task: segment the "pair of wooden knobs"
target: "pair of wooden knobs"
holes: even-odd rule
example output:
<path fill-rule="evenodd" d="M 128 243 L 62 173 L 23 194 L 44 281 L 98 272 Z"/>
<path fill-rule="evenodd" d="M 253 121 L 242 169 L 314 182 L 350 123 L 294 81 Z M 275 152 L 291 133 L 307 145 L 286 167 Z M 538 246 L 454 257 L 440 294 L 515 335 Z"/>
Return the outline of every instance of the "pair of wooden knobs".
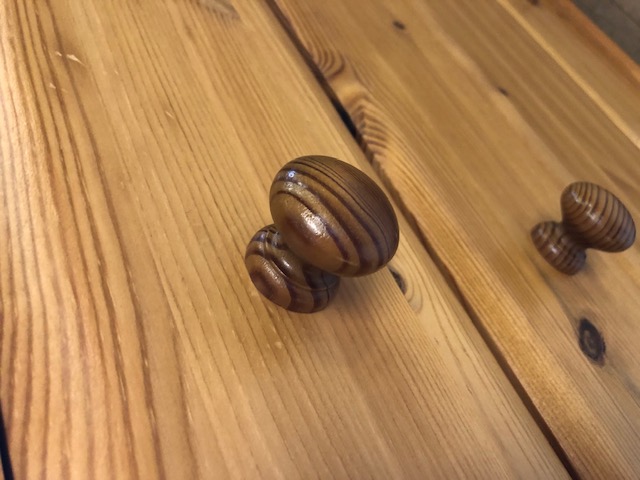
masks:
<path fill-rule="evenodd" d="M 305 156 L 289 162 L 277 174 L 270 189 L 270 208 L 274 223 L 259 230 L 251 240 L 246 250 L 245 263 L 253 283 L 262 294 L 275 303 L 289 310 L 308 313 L 324 309 L 337 292 L 341 276 L 352 277 L 370 274 L 385 266 L 397 251 L 399 237 L 398 222 L 390 202 L 374 181 L 357 169 L 337 159 L 321 156 Z M 543 257 L 558 270 L 569 275 L 577 273 L 585 264 L 587 247 L 615 253 L 629 248 L 635 240 L 635 225 L 627 209 L 612 193 L 592 183 L 578 182 L 568 186 L 561 195 L 562 222 L 541 222 L 531 230 L 532 241 Z"/>

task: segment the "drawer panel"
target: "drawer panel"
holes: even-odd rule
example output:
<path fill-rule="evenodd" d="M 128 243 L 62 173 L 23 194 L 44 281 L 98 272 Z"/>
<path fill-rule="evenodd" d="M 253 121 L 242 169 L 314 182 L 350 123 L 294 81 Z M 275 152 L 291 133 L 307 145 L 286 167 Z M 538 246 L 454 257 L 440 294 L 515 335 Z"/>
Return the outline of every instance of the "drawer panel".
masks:
<path fill-rule="evenodd" d="M 565 469 L 408 224 L 401 219 L 402 243 L 391 267 L 403 288 L 386 269 L 370 277 L 345 282 L 333 306 L 315 315 L 296 315 L 275 307 L 257 293 L 244 267 L 244 249 L 255 231 L 269 221 L 268 192 L 273 175 L 283 163 L 299 155 L 317 153 L 336 156 L 368 170 L 367 162 L 270 9 L 261 1 L 200 0 L 84 2 L 49 0 L 7 2 L 0 17 L 1 72 L 0 77 L 0 205 L 0 392 L 12 467 L 16 478 L 266 478 L 469 477 L 566 477 Z"/>
<path fill-rule="evenodd" d="M 580 476 L 634 478 L 640 474 L 640 360 L 635 350 L 640 341 L 640 328 L 636 313 L 640 308 L 640 247 L 615 255 L 589 251 L 587 268 L 573 278 L 554 271 L 537 252 L 528 234 L 534 225 L 542 220 L 560 220 L 559 197 L 566 184 L 584 179 L 607 187 L 622 199 L 636 219 L 640 219 L 640 198 L 636 118 L 640 112 L 639 91 L 631 89 L 630 79 L 611 64 L 598 80 L 589 81 L 589 65 L 603 65 L 603 59 L 584 47 L 576 32 L 566 31 L 562 34 L 573 38 L 568 50 L 557 30 L 544 30 L 530 2 L 459 0 L 363 2 L 275 0 L 283 21 L 347 119 L 373 166 L 392 191 L 426 247 L 441 268 L 504 367 L 535 408 L 561 452 Z M 582 57 L 568 58 L 577 51 Z"/>

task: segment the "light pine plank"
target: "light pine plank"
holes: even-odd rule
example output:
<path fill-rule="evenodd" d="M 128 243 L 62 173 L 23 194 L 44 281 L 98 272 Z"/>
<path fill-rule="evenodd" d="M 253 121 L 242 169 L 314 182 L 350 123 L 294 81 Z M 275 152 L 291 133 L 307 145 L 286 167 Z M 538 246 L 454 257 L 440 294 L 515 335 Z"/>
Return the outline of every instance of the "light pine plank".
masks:
<path fill-rule="evenodd" d="M 635 145 L 640 146 L 640 66 L 630 58 L 586 17 L 570 0 L 541 0 L 533 4 L 528 0 L 499 0 L 506 13 L 531 36 L 541 49 L 557 63 L 564 75 L 571 77 L 590 98 L 621 131 L 626 134 Z"/>
<path fill-rule="evenodd" d="M 599 0 L 595 1 L 591 0 L 574 0 L 574 4 L 587 13 L 592 22 L 615 42 L 630 58 L 637 62 L 640 62 L 640 4 L 635 0 Z"/>
<path fill-rule="evenodd" d="M 503 2 L 467 0 L 342 2 L 337 0 L 276 0 L 277 8 L 339 102 L 348 113 L 373 164 L 390 186 L 431 253 L 467 302 L 467 307 L 504 365 L 546 422 L 578 475 L 587 478 L 636 478 L 640 473 L 640 360 L 635 350 L 640 341 L 637 314 L 640 304 L 640 247 L 615 256 L 590 252 L 587 269 L 571 279 L 556 272 L 539 256 L 529 238 L 529 229 L 541 219 L 559 219 L 559 195 L 566 184 L 583 178 L 606 186 L 622 198 L 636 219 L 640 219 L 637 160 L 639 151 L 626 123 L 617 123 L 593 94 L 600 88 L 568 70 L 549 49 L 554 39 L 542 43 Z M 579 324 L 586 317 L 603 336 L 607 351 L 599 363 L 591 362 L 579 348 Z M 628 95 L 625 113 L 632 119 L 640 110 L 636 95 Z M 613 111 L 614 102 L 604 104 Z"/>
<path fill-rule="evenodd" d="M 596 51 L 598 55 L 605 57 L 619 69 L 620 73 L 636 82 L 640 82 L 640 66 L 609 37 L 597 26 L 591 20 L 587 15 L 577 8 L 571 0 L 553 0 L 542 3 L 543 11 L 548 10 L 552 11 L 561 21 L 569 26 L 569 28 L 576 30 L 581 38 L 591 49 Z M 552 24 L 557 23 L 557 20 L 550 20 Z"/>
<path fill-rule="evenodd" d="M 244 247 L 254 231 L 269 221 L 267 194 L 271 178 L 282 163 L 304 153 L 330 154 L 367 168 L 366 161 L 274 16 L 263 2 L 210 0 L 118 1 L 5 1 L 0 7 L 0 96 L 3 100 L 0 121 L 0 287 L 1 309 L 0 394 L 14 472 L 18 478 L 400 478 L 404 477 L 565 478 L 564 467 L 404 220 L 400 250 L 392 266 L 405 284 L 405 296 L 387 270 L 359 280 L 345 281 L 337 300 L 327 311 L 311 316 L 289 314 L 265 301 L 253 288 L 243 265 Z"/>

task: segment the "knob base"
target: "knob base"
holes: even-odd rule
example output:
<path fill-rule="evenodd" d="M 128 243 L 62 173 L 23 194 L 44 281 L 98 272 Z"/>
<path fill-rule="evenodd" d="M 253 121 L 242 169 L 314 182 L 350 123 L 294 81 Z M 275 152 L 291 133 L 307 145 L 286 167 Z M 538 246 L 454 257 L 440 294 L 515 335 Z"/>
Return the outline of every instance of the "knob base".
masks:
<path fill-rule="evenodd" d="M 537 224 L 531 231 L 531 237 L 538 251 L 545 259 L 549 263 L 558 270 L 568 275 L 574 275 L 582 269 L 586 261 L 586 253 L 584 248 L 576 242 L 566 230 L 562 224 L 550 221 Z"/>
<path fill-rule="evenodd" d="M 303 313 L 311 313 L 324 309 L 334 297 L 338 289 L 340 278 L 305 263 L 287 247 L 275 225 L 270 225 L 261 229 L 256 233 L 248 244 L 245 256 L 245 264 L 254 285 L 263 295 L 274 303 L 288 310 Z"/>

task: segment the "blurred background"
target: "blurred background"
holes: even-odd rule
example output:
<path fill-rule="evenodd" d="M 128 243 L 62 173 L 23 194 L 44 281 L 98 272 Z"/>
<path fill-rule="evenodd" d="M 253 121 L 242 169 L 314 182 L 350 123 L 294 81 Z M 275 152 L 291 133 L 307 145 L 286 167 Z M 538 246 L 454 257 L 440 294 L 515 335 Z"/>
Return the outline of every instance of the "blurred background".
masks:
<path fill-rule="evenodd" d="M 585 13 L 610 37 L 630 56 L 638 63 L 640 63 L 640 0 L 574 0 L 574 3 Z"/>

